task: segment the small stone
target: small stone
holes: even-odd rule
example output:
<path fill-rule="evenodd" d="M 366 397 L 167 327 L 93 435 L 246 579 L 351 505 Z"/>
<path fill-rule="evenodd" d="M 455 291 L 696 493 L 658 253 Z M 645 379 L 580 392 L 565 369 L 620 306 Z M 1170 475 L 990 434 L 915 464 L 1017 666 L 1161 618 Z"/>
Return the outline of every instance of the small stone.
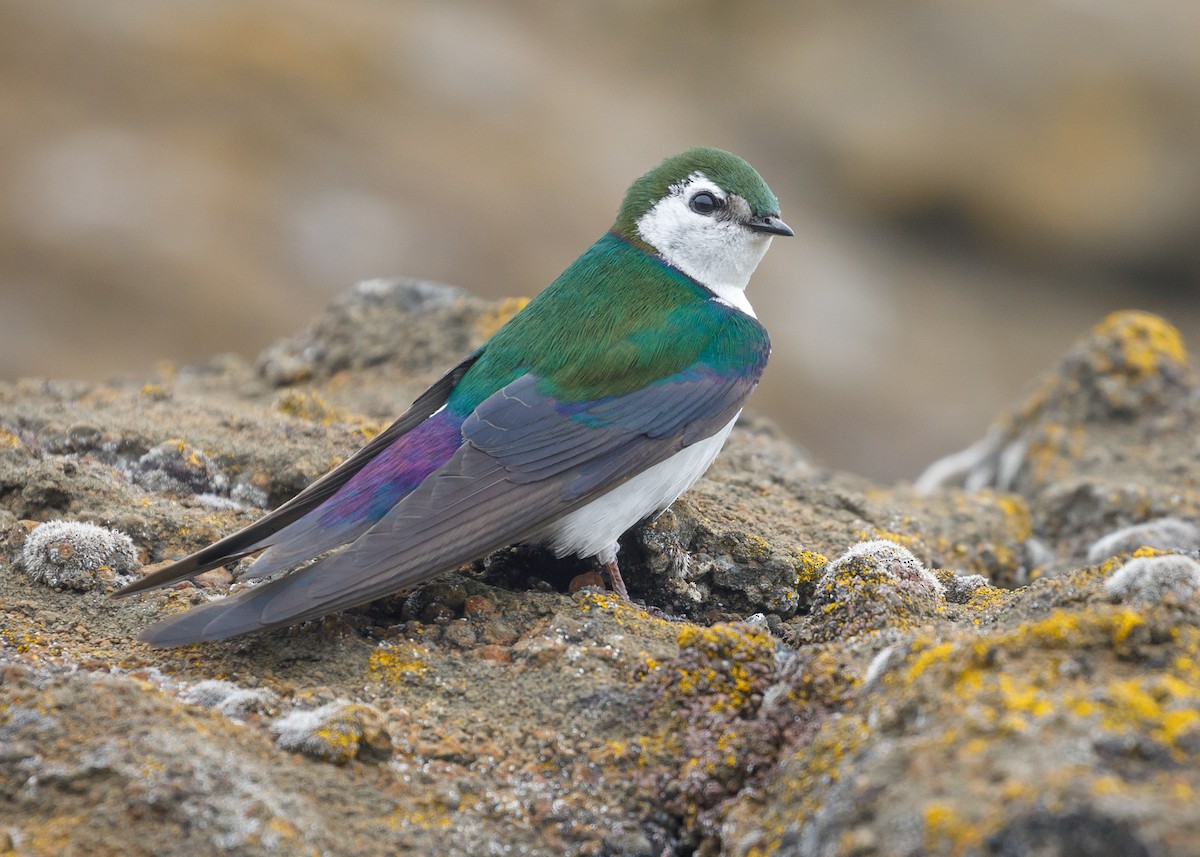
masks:
<path fill-rule="evenodd" d="M 490 644 L 476 648 L 475 653 L 479 658 L 496 663 L 510 663 L 512 660 L 511 652 L 506 648 L 496 645 Z"/>
<path fill-rule="evenodd" d="M 466 598 L 463 605 L 463 612 L 465 616 L 484 616 L 494 614 L 497 610 L 497 604 L 491 599 L 481 595 L 473 595 Z"/>
<path fill-rule="evenodd" d="M 443 630 L 442 641 L 461 649 L 471 649 L 476 645 L 477 639 L 474 629 L 464 620 L 456 620 L 447 623 Z"/>
<path fill-rule="evenodd" d="M 853 546 L 840 557 L 829 563 L 821 581 L 835 579 L 839 572 L 852 565 L 866 564 L 909 586 L 915 594 L 923 594 L 932 598 L 944 597 L 945 588 L 933 573 L 926 569 L 919 559 L 906 548 L 896 542 L 884 539 L 861 542 Z M 818 582 L 818 589 L 823 585 Z"/>
<path fill-rule="evenodd" d="M 944 595 L 948 602 L 962 604 L 967 603 L 978 590 L 991 587 L 990 581 L 984 576 L 979 574 L 969 574 L 965 575 L 949 574 L 943 580 Z"/>
<path fill-rule="evenodd" d="M 152 491 L 180 496 L 205 495 L 223 495 L 227 493 L 228 480 L 209 456 L 180 439 L 172 439 L 157 445 L 140 457 L 131 467 L 130 476 L 135 482 Z"/>

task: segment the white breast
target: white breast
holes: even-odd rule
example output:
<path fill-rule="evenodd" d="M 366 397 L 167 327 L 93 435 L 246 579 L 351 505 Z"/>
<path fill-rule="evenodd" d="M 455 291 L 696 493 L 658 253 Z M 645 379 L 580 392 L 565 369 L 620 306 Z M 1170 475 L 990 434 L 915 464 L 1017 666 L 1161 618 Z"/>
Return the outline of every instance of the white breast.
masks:
<path fill-rule="evenodd" d="M 583 558 L 598 556 L 603 563 L 615 559 L 618 538 L 633 525 L 652 514 L 665 509 L 705 472 L 723 446 L 737 420 L 736 416 L 717 433 L 682 450 L 666 460 L 649 468 L 583 507 L 566 515 L 547 527 L 530 541 L 548 544 L 559 558 L 573 553 Z"/>

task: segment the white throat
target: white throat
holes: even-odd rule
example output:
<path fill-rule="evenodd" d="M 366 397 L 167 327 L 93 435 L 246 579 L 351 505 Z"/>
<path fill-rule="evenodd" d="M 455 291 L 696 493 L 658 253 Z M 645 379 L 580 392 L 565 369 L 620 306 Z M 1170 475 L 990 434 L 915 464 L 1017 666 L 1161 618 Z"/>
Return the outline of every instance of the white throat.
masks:
<path fill-rule="evenodd" d="M 740 196 L 731 196 L 701 173 L 697 172 L 671 187 L 667 195 L 646 212 L 637 222 L 638 233 L 667 262 L 713 292 L 718 299 L 752 316 L 756 316 L 745 294 L 745 289 L 750 277 L 770 246 L 771 236 L 748 229 L 739 219 L 749 215 L 749 206 Z M 699 214 L 690 208 L 689 201 L 694 194 L 703 190 L 726 202 L 726 216 Z"/>

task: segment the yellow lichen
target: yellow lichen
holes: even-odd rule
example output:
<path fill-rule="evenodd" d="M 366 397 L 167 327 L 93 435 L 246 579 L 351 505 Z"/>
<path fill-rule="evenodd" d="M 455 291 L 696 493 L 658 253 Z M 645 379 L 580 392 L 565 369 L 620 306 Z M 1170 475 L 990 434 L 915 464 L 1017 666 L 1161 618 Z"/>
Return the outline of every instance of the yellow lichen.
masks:
<path fill-rule="evenodd" d="M 580 592 L 576 597 L 580 612 L 589 612 L 594 609 L 599 609 L 610 615 L 618 625 L 624 626 L 628 622 L 638 620 L 651 620 L 650 614 L 644 609 L 610 592 L 585 591 Z"/>
<path fill-rule="evenodd" d="M 394 644 L 380 645 L 370 656 L 367 667 L 368 676 L 376 682 L 387 685 L 398 685 L 411 678 L 424 675 L 430 669 L 426 660 L 430 653 L 425 646 L 409 642 Z"/>
<path fill-rule="evenodd" d="M 1187 354 L 1182 337 L 1177 329 L 1160 317 L 1149 313 L 1134 311 L 1119 311 L 1109 315 L 1096 326 L 1094 334 L 1115 339 L 1120 350 L 1121 363 L 1117 366 L 1103 365 L 1096 367 L 1102 371 L 1118 371 L 1139 380 L 1162 371 L 1166 366 L 1185 367 L 1187 363 Z"/>
<path fill-rule="evenodd" d="M 475 323 L 474 330 L 476 337 L 480 340 L 485 340 L 489 338 L 506 323 L 529 303 L 529 297 L 512 297 L 503 300 L 493 308 L 481 314 Z"/>
<path fill-rule="evenodd" d="M 1016 542 L 1023 542 L 1032 536 L 1032 517 L 1028 507 L 1023 498 L 1016 495 L 1005 494 L 997 496 L 995 502 L 1004 515 L 1005 527 L 1009 538 Z"/>
<path fill-rule="evenodd" d="M 909 668 L 907 676 L 909 682 L 916 681 L 933 663 L 944 662 L 954 649 L 953 643 L 945 642 L 930 647 L 921 651 L 913 661 Z"/>
<path fill-rule="evenodd" d="M 767 632 L 742 626 L 718 625 L 707 627 L 687 625 L 678 633 L 678 643 L 685 654 L 689 650 L 701 655 L 703 659 L 699 666 L 678 666 L 675 678 L 676 691 L 684 696 L 707 694 L 718 695 L 712 706 L 714 711 L 737 711 L 747 704 L 754 689 L 754 676 L 751 668 L 754 663 L 770 664 L 774 657 L 774 644 Z"/>
<path fill-rule="evenodd" d="M 819 576 L 829 561 L 827 557 L 814 551 L 803 550 L 798 552 L 795 557 L 795 563 L 797 571 L 797 582 L 801 585 L 815 581 Z"/>
<path fill-rule="evenodd" d="M 1129 679 L 1110 681 L 1097 705 L 1102 727 L 1109 731 L 1120 733 L 1133 732 L 1145 735 L 1173 750 L 1180 760 L 1187 755 L 1176 746 L 1179 739 L 1200 727 L 1200 687 L 1191 686 L 1179 680 L 1167 683 L 1157 676 L 1143 676 Z"/>
<path fill-rule="evenodd" d="M 973 591 L 965 605 L 968 610 L 980 612 L 1009 603 L 1018 597 L 1014 591 L 990 586 L 982 586 Z M 979 622 L 978 618 L 974 621 Z"/>
<path fill-rule="evenodd" d="M 1114 609 L 1085 614 L 1057 610 L 1045 619 L 1037 622 L 1024 624 L 1000 640 L 997 644 L 1003 646 L 1008 642 L 1019 643 L 1023 638 L 1051 646 L 1071 649 L 1084 647 L 1090 642 L 1106 641 L 1110 643 L 1123 643 L 1133 629 L 1145 622 L 1140 615 L 1128 609 Z"/>
<path fill-rule="evenodd" d="M 946 853 L 958 855 L 982 842 L 982 835 L 978 829 L 961 818 L 952 806 L 943 802 L 935 801 L 927 804 L 924 813 L 925 835 L 926 849 L 931 853 Z"/>
<path fill-rule="evenodd" d="M 17 435 L 7 429 L 0 427 L 0 448 L 8 448 L 13 449 L 22 447 L 23 443 Z"/>
<path fill-rule="evenodd" d="M 381 423 L 330 405 L 315 391 L 306 391 L 292 390 L 284 393 L 275 401 L 275 409 L 280 413 L 293 418 L 326 426 L 335 425 L 350 425 L 367 440 L 380 432 L 383 427 Z"/>

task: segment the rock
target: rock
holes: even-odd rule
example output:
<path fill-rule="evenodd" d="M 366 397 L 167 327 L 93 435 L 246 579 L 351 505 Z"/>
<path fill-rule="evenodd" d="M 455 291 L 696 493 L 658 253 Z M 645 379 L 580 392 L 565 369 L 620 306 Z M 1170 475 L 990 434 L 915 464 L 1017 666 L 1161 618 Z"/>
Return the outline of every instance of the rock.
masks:
<path fill-rule="evenodd" d="M 31 381 L 0 388 L 0 780 L 5 832 L 17 852 L 158 853 L 478 854 L 484 848 L 533 854 L 962 854 L 1102 848 L 1167 855 L 1200 838 L 1200 568 L 1188 545 L 1200 465 L 1192 450 L 1198 399 L 1178 341 L 1163 321 L 1140 315 L 1114 317 L 1079 343 L 1029 403 L 1001 419 L 983 443 L 921 486 L 883 486 L 814 465 L 768 421 L 746 414 L 711 471 L 667 512 L 624 537 L 620 558 L 633 603 L 598 590 L 591 565 L 514 547 L 373 604 L 266 634 L 183 650 L 149 650 L 135 638 L 152 621 L 242 586 L 226 568 L 199 581 L 115 602 L 96 587 L 61 592 L 11 568 L 35 566 L 63 576 L 39 544 L 83 544 L 34 538 L 57 513 L 127 532 L 106 561 L 127 573 L 136 554 L 157 565 L 249 523 L 259 514 L 234 501 L 238 485 L 273 506 L 341 460 L 520 302 L 487 303 L 457 292 L 385 284 L 355 291 L 304 332 L 253 363 L 231 357 L 184 369 L 155 387 Z M 413 347 L 385 343 L 383 329 L 404 330 Z M 309 361 L 297 376 L 279 368 L 292 359 Z M 356 341 L 352 325 L 373 323 L 386 320 Z"/>
<path fill-rule="evenodd" d="M 207 455 L 180 440 L 169 440 L 152 448 L 138 459 L 131 468 L 131 476 L 134 482 L 157 493 L 172 493 L 178 495 L 218 495 L 228 491 L 226 478 Z"/>
<path fill-rule="evenodd" d="M 942 580 L 944 595 L 947 601 L 959 604 L 967 603 L 978 591 L 991 588 L 989 582 L 984 576 L 976 574 L 962 575 L 948 574 Z"/>
<path fill-rule="evenodd" d="M 909 550 L 894 542 L 883 539 L 861 542 L 827 565 L 818 582 L 811 609 L 820 616 L 823 631 L 842 637 L 904 625 L 918 617 L 930 617 L 936 614 L 945 595 L 945 587 Z"/>
<path fill-rule="evenodd" d="M 251 714 L 266 714 L 278 708 L 278 697 L 272 691 L 260 688 L 243 688 L 234 683 L 218 679 L 210 679 L 198 682 L 185 688 L 180 692 L 179 697 L 182 701 L 208 708 L 212 708 L 230 718 L 243 718 Z"/>
<path fill-rule="evenodd" d="M 392 743 L 385 727 L 386 719 L 380 711 L 371 706 L 338 701 L 310 711 L 302 710 L 293 711 L 276 719 L 269 727 L 276 737 L 276 744 L 283 749 L 299 752 L 318 760 L 344 764 L 356 759 L 385 760 L 391 756 Z"/>
<path fill-rule="evenodd" d="M 1104 586 L 1105 592 L 1116 601 L 1144 605 L 1154 604 L 1167 599 L 1178 601 L 1200 610 L 1200 563 L 1191 557 L 1175 555 L 1134 556 L 1109 577 Z"/>
<path fill-rule="evenodd" d="M 22 561 L 26 572 L 31 579 L 56 589 L 70 589 L 84 591 L 115 582 L 132 574 L 139 566 L 132 540 L 126 534 L 110 530 L 90 523 L 55 520 L 37 526 L 26 537 L 22 551 Z"/>
<path fill-rule="evenodd" d="M 288 386 L 315 379 L 326 379 L 340 371 L 391 362 L 406 368 L 427 368 L 434 356 L 442 360 L 448 354 L 466 354 L 471 348 L 470 327 L 462 323 L 469 305 L 480 306 L 478 302 L 459 289 L 434 283 L 405 279 L 380 279 L 361 282 L 335 302 L 316 324 L 295 337 L 283 340 L 267 348 L 258 360 L 258 371 L 274 386 Z M 414 316 L 433 316 L 440 322 L 422 326 L 422 336 L 397 336 L 395 322 L 402 318 L 410 325 Z"/>
<path fill-rule="evenodd" d="M 1200 407 L 1196 379 L 1179 332 L 1163 319 L 1143 312 L 1117 312 L 1106 318 L 1073 346 L 1054 372 L 1044 377 L 1027 400 L 994 423 L 984 438 L 967 450 L 931 465 L 916 483 L 924 491 L 956 484 L 967 489 L 991 488 L 1019 494 L 1037 523 L 1030 533 L 1052 552 L 1053 559 L 1040 573 L 1063 572 L 1084 556 L 1098 562 L 1110 546 L 1100 538 L 1151 520 L 1196 519 L 1200 514 L 1200 494 L 1181 476 L 1193 456 L 1191 440 L 1200 428 Z M 1154 533 L 1156 545 L 1188 547 L 1195 538 L 1182 532 L 1187 525 L 1164 524 L 1128 531 L 1110 543 L 1117 549 L 1136 533 Z"/>
<path fill-rule="evenodd" d="M 1159 550 L 1200 550 L 1200 528 L 1189 522 L 1170 517 L 1166 517 L 1120 528 L 1098 539 L 1088 548 L 1087 561 L 1095 563 L 1121 553 L 1131 553 L 1143 546 Z"/>

